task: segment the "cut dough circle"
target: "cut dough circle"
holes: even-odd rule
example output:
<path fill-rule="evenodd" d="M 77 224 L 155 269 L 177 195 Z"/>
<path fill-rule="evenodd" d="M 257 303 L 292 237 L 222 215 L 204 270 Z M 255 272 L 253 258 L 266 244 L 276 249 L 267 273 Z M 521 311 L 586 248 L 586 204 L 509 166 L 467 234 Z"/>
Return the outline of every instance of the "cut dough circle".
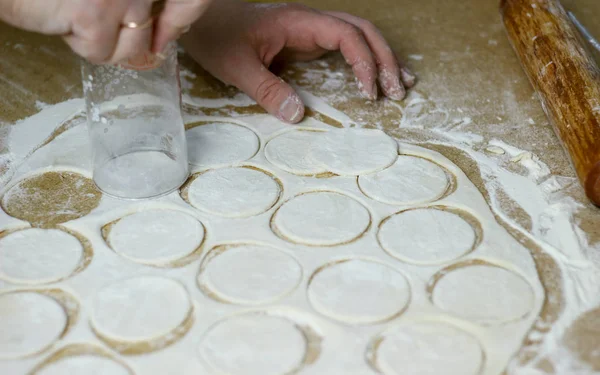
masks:
<path fill-rule="evenodd" d="M 186 132 L 189 160 L 190 164 L 203 168 L 213 168 L 229 166 L 246 161 L 253 157 L 257 152 L 259 148 L 259 140 L 256 134 L 251 130 L 243 126 L 231 123 L 221 123 L 217 122 L 193 127 Z"/>
<path fill-rule="evenodd" d="M 433 208 L 423 208 L 404 211 L 394 215 L 385 220 L 379 229 L 378 237 L 382 247 L 391 255 L 405 262 L 424 265 L 441 264 L 459 258 L 472 250 L 476 240 L 476 234 L 474 228 L 466 221 L 457 214 L 439 209 Z"/>
<path fill-rule="evenodd" d="M 67 326 L 68 319 L 64 308 L 53 298 L 34 292 L 17 292 L 0 295 L 0 358 L 18 358 L 38 353 L 50 347 L 63 333 Z"/>
<path fill-rule="evenodd" d="M 459 267 L 450 271 L 445 271 L 435 284 L 432 295 L 432 301 L 439 308 L 466 320 L 487 324 L 502 323 L 523 318 L 533 309 L 535 298 L 534 292 L 530 284 L 521 276 L 502 267 L 491 265 L 481 265 L 477 264 Z"/>
<path fill-rule="evenodd" d="M 135 342 L 155 339 L 169 334 L 182 325 L 190 313 L 192 308 L 191 300 L 185 288 L 177 281 L 162 277 L 142 276 L 115 282 L 101 289 L 96 295 L 93 301 L 90 323 L 96 332 L 113 340 L 128 342 Z"/>
<path fill-rule="evenodd" d="M 200 286 L 209 291 L 209 295 L 213 294 L 232 303 L 253 305 L 266 303 L 275 301 L 291 292 L 300 283 L 302 276 L 302 268 L 296 259 L 282 251 L 266 246 L 246 244 L 233 247 L 220 252 L 220 248 L 210 251 L 218 254 L 212 257 L 210 253 L 202 267 L 198 280 Z"/>
<path fill-rule="evenodd" d="M 81 263 L 83 255 L 83 246 L 77 238 L 70 234 L 58 229 L 49 229 L 29 228 L 13 232 L 0 239 L 0 277 L 10 282 L 29 284 L 42 284 L 54 282 L 70 276 Z"/>
<path fill-rule="evenodd" d="M 106 357 L 84 354 L 85 355 L 68 356 L 52 362 L 35 372 L 35 375 L 120 375 L 132 375 L 130 371 L 124 366 L 116 361 Z"/>
<path fill-rule="evenodd" d="M 279 375 L 295 373 L 303 364 L 306 354 L 307 340 L 298 327 L 292 322 L 285 318 L 263 314 L 250 313 L 229 318 L 218 323 L 208 330 L 200 346 L 200 354 L 205 363 L 216 372 L 231 375 Z"/>
<path fill-rule="evenodd" d="M 198 175 L 189 186 L 187 191 L 190 204 L 196 208 L 215 215 L 233 218 L 238 217 L 248 217 L 257 215 L 267 211 L 278 201 L 281 191 L 279 184 L 269 175 L 261 171 L 243 167 L 236 167 L 212 170 Z"/>
<path fill-rule="evenodd" d="M 101 193 L 97 190 L 93 181 L 78 173 L 62 171 L 51 171 L 24 179 L 11 188 L 2 198 L 2 207 L 9 215 L 29 222 L 37 226 L 50 226 L 62 223 L 82 217 L 86 215 L 99 205 Z"/>
<path fill-rule="evenodd" d="M 308 290 L 309 301 L 318 312 L 333 319 L 350 324 L 366 324 L 386 321 L 402 313 L 409 303 L 411 294 L 410 286 L 405 276 L 391 267 L 374 261 L 358 259 L 350 259 L 324 266 L 315 272 L 310 280 Z"/>
<path fill-rule="evenodd" d="M 361 236 L 370 224 L 370 213 L 363 205 L 354 199 L 336 192 L 321 191 L 307 193 L 296 196 L 281 206 L 275 214 L 272 222 L 275 230 L 287 240 L 292 242 L 315 246 L 331 246 L 349 242 Z"/>
<path fill-rule="evenodd" d="M 195 218 L 183 212 L 172 210 L 148 210 L 135 213 L 120 219 L 111 227 L 107 238 L 108 242 L 113 250 L 123 256 L 138 263 L 154 265 L 160 265 L 183 258 L 191 254 L 202 244 L 205 233 L 204 226 Z"/>
<path fill-rule="evenodd" d="M 310 149 L 310 155 L 317 163 L 329 171 L 341 175 L 348 175 L 353 176 L 377 172 L 392 165 L 398 157 L 398 145 L 394 140 L 382 131 L 373 129 L 349 128 L 331 130 L 317 138 Z"/>
<path fill-rule="evenodd" d="M 375 361 L 374 365 L 383 375 L 401 375 L 408 374 L 431 375 L 445 374 L 466 375 L 479 375 L 482 368 L 484 359 L 482 347 L 477 339 L 463 330 L 441 322 L 411 322 L 402 325 L 385 333 L 377 339 L 379 343 L 374 354 Z"/>
<path fill-rule="evenodd" d="M 379 172 L 360 176 L 358 180 L 360 188 L 366 196 L 381 202 L 394 205 L 421 204 L 439 199 L 448 190 L 449 182 L 444 169 L 434 163 L 423 158 L 405 155 L 400 155 L 393 165 Z"/>
<path fill-rule="evenodd" d="M 281 169 L 289 173 L 300 175 L 314 175 L 327 172 L 327 169 L 313 160 L 309 155 L 312 145 L 318 137 L 322 136 L 324 132 L 319 131 L 299 130 L 292 130 L 276 137 L 267 143 L 265 150 L 265 156 L 269 162 Z"/>

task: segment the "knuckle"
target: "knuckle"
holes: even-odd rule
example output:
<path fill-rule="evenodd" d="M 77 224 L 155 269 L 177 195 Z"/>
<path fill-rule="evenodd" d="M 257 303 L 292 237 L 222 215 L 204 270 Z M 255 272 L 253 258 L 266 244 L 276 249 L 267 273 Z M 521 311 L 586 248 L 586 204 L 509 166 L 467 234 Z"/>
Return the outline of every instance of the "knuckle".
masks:
<path fill-rule="evenodd" d="M 271 103 L 275 101 L 279 95 L 281 91 L 281 83 L 278 79 L 274 78 L 269 78 L 259 84 L 255 91 L 255 95 L 256 99 L 259 103 Z"/>

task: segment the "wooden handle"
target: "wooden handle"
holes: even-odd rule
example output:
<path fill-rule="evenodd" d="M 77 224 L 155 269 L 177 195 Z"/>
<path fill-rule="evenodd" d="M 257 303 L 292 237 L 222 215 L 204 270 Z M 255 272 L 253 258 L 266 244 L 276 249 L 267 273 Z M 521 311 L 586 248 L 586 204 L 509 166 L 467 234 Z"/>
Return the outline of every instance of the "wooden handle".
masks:
<path fill-rule="evenodd" d="M 501 0 L 501 12 L 509 38 L 532 84 L 540 96 L 543 108 L 568 154 L 589 199 L 600 207 L 600 71 L 594 60 L 588 52 L 578 32 L 558 0 Z"/>

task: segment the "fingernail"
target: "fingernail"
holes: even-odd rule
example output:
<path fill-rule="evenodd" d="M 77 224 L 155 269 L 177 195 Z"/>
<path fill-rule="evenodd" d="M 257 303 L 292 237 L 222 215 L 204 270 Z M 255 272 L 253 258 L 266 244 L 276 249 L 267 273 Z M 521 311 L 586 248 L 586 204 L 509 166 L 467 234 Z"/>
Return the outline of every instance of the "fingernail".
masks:
<path fill-rule="evenodd" d="M 416 77 L 411 71 L 404 67 L 402 67 L 401 70 L 402 80 L 407 86 L 411 87 L 415 84 L 416 78 Z"/>
<path fill-rule="evenodd" d="M 294 93 L 292 93 L 284 100 L 279 109 L 278 118 L 283 121 L 291 123 L 296 123 L 302 119 L 304 112 L 304 107 L 298 95 Z"/>
<path fill-rule="evenodd" d="M 384 92 L 387 97 L 393 100 L 401 100 L 405 98 L 406 92 L 405 88 L 400 81 L 400 77 L 396 74 L 392 73 L 389 70 L 385 69 L 380 72 L 379 80 Z"/>
<path fill-rule="evenodd" d="M 376 81 L 375 80 L 370 88 L 365 87 L 361 80 L 357 80 L 357 82 L 360 94 L 366 99 L 371 100 L 376 100 L 377 98 L 378 90 Z"/>

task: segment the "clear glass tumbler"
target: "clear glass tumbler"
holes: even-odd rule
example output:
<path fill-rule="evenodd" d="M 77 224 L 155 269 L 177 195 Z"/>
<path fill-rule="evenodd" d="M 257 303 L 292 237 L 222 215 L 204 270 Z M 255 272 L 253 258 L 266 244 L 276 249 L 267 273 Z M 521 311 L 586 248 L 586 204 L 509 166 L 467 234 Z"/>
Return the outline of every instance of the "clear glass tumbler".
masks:
<path fill-rule="evenodd" d="M 184 125 L 181 112 L 181 96 L 176 48 L 173 43 L 162 58 L 149 54 L 117 65 L 96 65 L 84 61 L 82 67 L 83 86 L 93 155 L 93 178 L 99 189 L 109 195 L 121 198 L 138 199 L 157 197 L 178 189 L 187 179 L 189 172 Z"/>

